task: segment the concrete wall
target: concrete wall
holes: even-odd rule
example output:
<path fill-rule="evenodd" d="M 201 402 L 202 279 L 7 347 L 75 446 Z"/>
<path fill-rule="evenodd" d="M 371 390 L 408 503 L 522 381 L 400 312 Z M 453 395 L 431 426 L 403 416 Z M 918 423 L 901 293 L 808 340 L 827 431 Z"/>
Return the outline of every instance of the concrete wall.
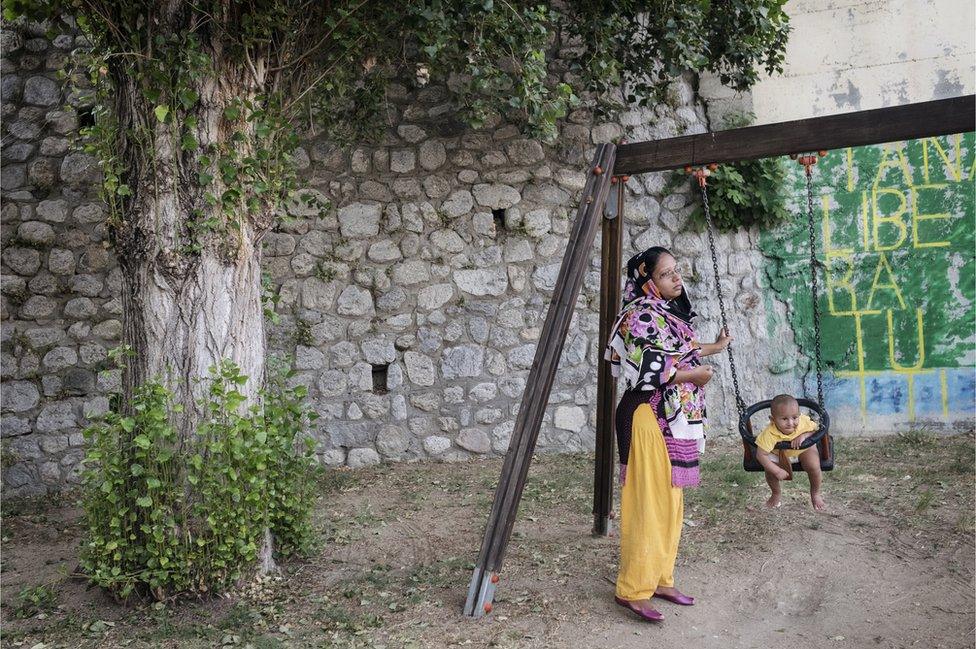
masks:
<path fill-rule="evenodd" d="M 882 433 L 918 426 L 972 428 L 974 406 L 974 291 L 973 134 L 833 151 L 816 168 L 814 179 L 817 241 L 821 270 L 824 353 L 828 364 L 826 392 L 836 428 L 841 432 Z M 748 93 L 733 93 L 708 76 L 698 85 L 714 129 L 728 111 L 749 111 L 762 124 L 973 94 L 976 83 L 976 5 L 966 0 L 853 2 L 845 0 L 794 0 L 787 5 L 793 27 L 782 76 L 765 77 Z M 798 221 L 762 235 L 764 296 L 771 339 L 797 338 L 800 348 L 781 345 L 783 362 L 774 372 L 815 393 L 810 366 L 813 348 L 804 176 L 793 164 L 788 196 Z M 786 308 L 785 319 L 775 311 Z"/>
<path fill-rule="evenodd" d="M 700 93 L 710 103 L 710 116 L 717 120 L 732 105 L 752 111 L 760 124 L 945 98 L 974 93 L 976 87 L 976 4 L 968 0 L 791 0 L 786 6 L 793 28 L 786 54 L 783 74 L 764 78 L 747 94 L 736 94 L 723 87 L 713 78 L 702 79 Z"/>
<path fill-rule="evenodd" d="M 976 390 L 976 236 L 974 232 L 974 133 L 833 151 L 814 170 L 815 220 L 819 252 L 824 361 L 827 365 L 825 398 L 837 428 L 846 432 L 890 432 L 918 426 L 967 430 L 972 428 Z M 809 268 L 805 178 L 801 168 L 794 164 L 791 190 L 797 221 L 761 235 L 760 246 L 765 255 L 770 297 L 788 303 L 788 325 L 808 359 L 813 354 L 814 342 Z M 795 368 L 783 368 L 806 382 L 809 392 L 816 392 L 809 364 L 801 363 Z M 777 330 L 784 324 L 770 314 L 770 329 Z"/>

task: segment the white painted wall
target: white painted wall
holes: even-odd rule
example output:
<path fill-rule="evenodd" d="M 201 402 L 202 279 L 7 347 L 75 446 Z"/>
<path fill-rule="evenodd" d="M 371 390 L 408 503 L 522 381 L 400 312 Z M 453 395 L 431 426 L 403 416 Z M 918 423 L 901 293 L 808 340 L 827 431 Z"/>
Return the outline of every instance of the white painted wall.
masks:
<path fill-rule="evenodd" d="M 721 87 L 716 78 L 701 79 L 700 95 L 709 103 L 713 129 L 721 129 L 720 117 L 731 107 L 752 111 L 758 124 L 905 104 L 970 94 L 976 92 L 976 3 L 972 0 L 792 0 L 785 5 L 793 27 L 786 53 L 783 74 L 763 77 L 748 94 L 737 94 Z"/>

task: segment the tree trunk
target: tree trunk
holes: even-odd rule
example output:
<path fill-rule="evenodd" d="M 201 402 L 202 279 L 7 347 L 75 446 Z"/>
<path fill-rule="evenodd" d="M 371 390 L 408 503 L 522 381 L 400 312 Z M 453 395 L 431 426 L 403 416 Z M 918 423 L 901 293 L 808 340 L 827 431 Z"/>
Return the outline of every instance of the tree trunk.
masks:
<path fill-rule="evenodd" d="M 123 403 L 130 407 L 135 390 L 146 381 L 160 381 L 182 408 L 174 423 L 181 441 L 195 435 L 204 413 L 199 403 L 206 397 L 210 370 L 225 360 L 233 361 L 249 379 L 237 388 L 246 398 L 245 407 L 257 403 L 264 377 L 266 344 L 263 320 L 260 239 L 271 224 L 271 209 L 256 215 L 243 200 L 229 209 L 218 198 L 229 188 L 215 168 L 219 152 L 249 153 L 257 147 L 254 125 L 241 118 L 229 119 L 225 110 L 239 100 L 254 101 L 261 81 L 241 66 L 221 65 L 219 52 L 213 52 L 214 69 L 211 75 L 193 79 L 199 100 L 191 109 L 160 118 L 126 70 L 115 70 L 116 116 L 119 120 L 123 170 L 119 178 L 133 191 L 115 227 L 116 246 L 122 271 L 123 343 L 131 348 L 123 381 Z M 260 572 L 274 570 L 272 536 L 266 529 L 260 554 Z M 200 146 L 185 151 L 180 141 L 189 133 Z M 202 173 L 213 175 L 213 183 L 200 183 Z M 201 229 L 199 224 L 209 220 L 218 225 Z M 194 487 L 185 485 L 191 499 Z"/>
<path fill-rule="evenodd" d="M 123 77 L 118 82 L 117 113 L 123 126 L 145 125 L 152 137 L 150 156 L 134 146 L 124 147 L 128 168 L 125 177 L 134 194 L 117 230 L 116 244 L 123 273 L 123 344 L 131 347 L 124 383 L 124 401 L 129 402 L 135 388 L 149 380 L 159 380 L 184 408 L 177 425 L 182 439 L 194 433 L 202 412 L 198 402 L 203 398 L 210 369 L 226 359 L 235 362 L 249 381 L 239 389 L 254 404 L 264 377 L 265 343 L 262 302 L 260 238 L 268 226 L 257 223 L 242 204 L 232 215 L 206 201 L 206 193 L 219 196 L 226 188 L 217 177 L 211 186 L 202 187 L 198 180 L 200 173 L 213 173 L 212 164 L 204 168 L 199 161 L 201 152 L 223 147 L 254 150 L 254 129 L 245 122 L 229 125 L 223 111 L 234 99 L 254 98 L 254 82 L 244 82 L 250 76 L 237 69 L 199 81 L 200 107 L 191 115 L 198 120 L 194 135 L 201 149 L 185 153 L 179 149 L 180 134 L 179 116 L 162 122 Z M 202 232 L 192 225 L 210 218 L 222 225 Z M 245 133 L 244 141 L 230 143 L 231 133 Z"/>
<path fill-rule="evenodd" d="M 213 254 L 205 253 L 188 265 L 185 274 L 175 277 L 153 257 L 123 261 L 124 344 L 131 346 L 135 354 L 129 360 L 125 381 L 126 397 L 131 396 L 133 389 L 147 380 L 159 380 L 174 396 L 174 400 L 185 408 L 177 427 L 182 437 L 193 434 L 202 411 L 197 403 L 202 399 L 210 369 L 225 359 L 233 361 L 250 380 L 240 390 L 254 403 L 263 378 L 265 345 L 261 300 L 260 255 L 254 240 L 246 242 L 239 259 L 229 264 Z"/>

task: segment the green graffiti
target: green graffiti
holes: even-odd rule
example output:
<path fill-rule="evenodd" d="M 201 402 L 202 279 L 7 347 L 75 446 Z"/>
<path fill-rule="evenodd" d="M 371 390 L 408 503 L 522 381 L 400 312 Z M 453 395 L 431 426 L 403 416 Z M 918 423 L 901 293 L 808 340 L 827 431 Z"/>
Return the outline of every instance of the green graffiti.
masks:
<path fill-rule="evenodd" d="M 829 369 L 840 376 L 860 376 L 880 372 L 915 373 L 931 368 L 973 367 L 976 351 L 974 334 L 976 261 L 974 231 L 974 133 L 834 151 L 813 167 L 814 217 L 818 251 L 823 337 L 823 358 Z M 802 167 L 795 165 L 790 180 L 795 221 L 760 236 L 760 249 L 768 259 L 767 278 L 774 293 L 790 305 L 789 318 L 798 343 L 808 357 L 814 356 L 805 179 Z"/>

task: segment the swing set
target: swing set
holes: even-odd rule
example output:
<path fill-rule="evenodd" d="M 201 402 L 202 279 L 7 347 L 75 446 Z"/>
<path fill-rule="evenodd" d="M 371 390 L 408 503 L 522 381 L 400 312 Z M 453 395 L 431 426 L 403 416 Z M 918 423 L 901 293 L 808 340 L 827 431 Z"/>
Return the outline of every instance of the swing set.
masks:
<path fill-rule="evenodd" d="M 811 296 L 815 337 L 814 350 L 817 387 L 817 401 L 801 398 L 797 400 L 800 405 L 808 409 L 814 420 L 818 422 L 818 430 L 804 441 L 800 449 L 818 446 L 821 471 L 831 471 L 834 465 L 833 446 L 829 433 L 830 418 L 824 404 L 821 336 L 813 194 L 813 169 L 819 158 L 827 156 L 827 151 L 821 150 L 814 154 L 789 156 L 804 167 L 806 191 L 806 219 L 809 242 L 809 257 Z M 732 346 L 727 349 L 736 405 L 739 415 L 738 430 L 743 441 L 743 469 L 750 472 L 764 471 L 755 456 L 756 444 L 755 435 L 752 425 L 752 416 L 771 407 L 771 400 L 763 400 L 747 407 L 742 399 Z M 713 164 L 695 169 L 687 165 L 684 170 L 698 181 L 707 228 L 707 235 L 722 328 L 730 332 L 718 267 L 717 256 L 714 241 L 714 228 L 709 205 L 707 186 L 707 178 L 718 166 Z M 789 467 L 790 480 L 794 470 L 804 470 L 798 459 L 794 458 Z M 790 442 L 784 441 L 776 444 L 775 449 L 780 452 L 790 449 Z"/>
<path fill-rule="evenodd" d="M 729 327 L 720 281 L 708 202 L 707 177 L 717 164 L 791 154 L 805 168 L 812 300 L 814 320 L 817 399 L 797 399 L 819 421 L 819 430 L 804 442 L 802 448 L 818 445 L 822 469 L 829 470 L 834 466 L 829 414 L 824 406 L 816 243 L 813 208 L 812 170 L 818 158 L 828 150 L 940 136 L 973 131 L 976 120 L 976 94 L 963 97 L 631 144 L 599 144 L 587 177 L 529 375 L 466 598 L 464 614 L 476 619 L 492 611 L 495 591 L 501 581 L 500 572 L 565 339 L 590 258 L 598 224 L 602 224 L 602 248 L 600 341 L 606 341 L 621 300 L 621 261 L 625 184 L 631 174 L 685 169 L 697 178 L 708 227 L 708 237 L 722 327 Z M 608 535 L 613 493 L 615 383 L 608 362 L 601 358 L 598 371 L 596 453 L 594 472 L 594 535 Z M 748 471 L 763 470 L 755 458 L 755 437 L 750 418 L 772 404 L 766 399 L 747 407 L 741 395 L 732 346 L 728 353 L 744 451 L 743 467 Z"/>

